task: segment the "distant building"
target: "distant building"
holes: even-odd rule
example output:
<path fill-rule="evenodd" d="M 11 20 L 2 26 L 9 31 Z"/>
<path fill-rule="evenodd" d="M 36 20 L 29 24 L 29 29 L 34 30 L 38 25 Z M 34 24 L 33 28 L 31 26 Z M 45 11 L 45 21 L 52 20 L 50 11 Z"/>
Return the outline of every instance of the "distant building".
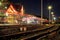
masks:
<path fill-rule="evenodd" d="M 43 19 L 37 17 L 33 15 L 25 14 L 24 11 L 23 6 L 21 7 L 20 12 L 16 11 L 13 6 L 14 5 L 10 5 L 5 14 L 7 16 L 6 21 L 9 23 L 13 23 L 24 24 L 24 23 L 27 24 L 40 24 L 41 19 L 44 23 L 45 21 L 47 20 Z"/>

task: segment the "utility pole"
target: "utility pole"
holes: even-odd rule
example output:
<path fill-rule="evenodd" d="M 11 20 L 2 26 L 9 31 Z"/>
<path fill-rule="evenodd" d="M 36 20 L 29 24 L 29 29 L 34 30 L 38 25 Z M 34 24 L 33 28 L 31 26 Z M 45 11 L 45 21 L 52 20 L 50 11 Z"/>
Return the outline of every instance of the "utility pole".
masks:
<path fill-rule="evenodd" d="M 41 0 L 41 25 L 43 25 L 43 19 L 42 21 L 43 17 L 43 0 Z"/>

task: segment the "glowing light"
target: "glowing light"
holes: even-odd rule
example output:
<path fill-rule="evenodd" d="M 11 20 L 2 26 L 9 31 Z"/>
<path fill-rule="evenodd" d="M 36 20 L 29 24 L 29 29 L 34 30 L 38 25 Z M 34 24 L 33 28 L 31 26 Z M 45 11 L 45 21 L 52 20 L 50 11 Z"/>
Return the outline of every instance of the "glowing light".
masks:
<path fill-rule="evenodd" d="M 55 12 L 51 12 L 52 16 L 54 13 Z"/>
<path fill-rule="evenodd" d="M 29 19 L 27 19 L 27 24 L 30 24 L 31 22 L 31 20 Z"/>
<path fill-rule="evenodd" d="M 8 16 L 8 13 L 4 14 L 7 16 Z"/>
<path fill-rule="evenodd" d="M 52 6 L 48 6 L 49 11 L 51 8 L 52 10 Z"/>
<path fill-rule="evenodd" d="M 56 20 L 56 17 L 54 17 L 54 20 Z"/>
<path fill-rule="evenodd" d="M 28 30 L 26 29 L 28 28 L 24 27 L 24 31 Z"/>
<path fill-rule="evenodd" d="M 20 30 L 21 31 L 24 29 L 21 27 Z"/>

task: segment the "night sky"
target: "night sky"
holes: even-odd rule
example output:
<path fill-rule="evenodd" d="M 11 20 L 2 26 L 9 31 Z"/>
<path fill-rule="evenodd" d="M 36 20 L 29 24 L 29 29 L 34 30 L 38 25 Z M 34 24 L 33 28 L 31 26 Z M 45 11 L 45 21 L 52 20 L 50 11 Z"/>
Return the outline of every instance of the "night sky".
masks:
<path fill-rule="evenodd" d="M 41 8 L 41 0 L 9 0 L 12 4 L 13 2 L 15 6 L 15 3 L 19 3 L 23 5 L 25 10 L 25 13 L 32 14 L 38 16 L 40 16 Z M 43 12 L 44 16 L 44 17 L 48 17 L 48 8 L 46 8 L 50 5 L 54 8 L 50 11 L 53 11 L 56 17 L 59 17 L 60 15 L 60 0 L 43 0 L 43 4 L 44 8 L 43 6 L 44 14 Z"/>

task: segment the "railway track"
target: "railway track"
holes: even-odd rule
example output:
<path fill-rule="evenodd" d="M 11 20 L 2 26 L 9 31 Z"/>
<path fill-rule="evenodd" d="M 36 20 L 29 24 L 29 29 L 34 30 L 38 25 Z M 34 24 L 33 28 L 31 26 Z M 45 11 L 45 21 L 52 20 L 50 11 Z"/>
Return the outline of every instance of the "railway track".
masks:
<path fill-rule="evenodd" d="M 8 39 L 19 39 L 20 40 L 23 39 L 23 40 L 32 40 L 33 39 L 33 40 L 41 40 L 46 37 L 50 38 L 52 36 L 52 37 L 55 37 L 55 35 L 57 35 L 57 31 L 59 30 L 59 26 L 53 25 L 53 26 L 39 26 L 37 25 L 37 26 L 36 25 L 22 25 L 28 29 L 26 31 L 21 31 L 19 30 L 21 26 L 16 26 L 15 28 L 13 25 L 11 28 L 10 26 L 5 26 L 5 27 L 7 27 L 4 29 L 0 31 L 3 31 L 4 32 L 4 31 L 7 31 L 8 33 L 4 34 L 3 36 L 2 35 L 0 36 L 2 39 L 5 39 L 8 40 Z M 1 28 L 4 28 L 4 26 L 2 26 Z M 32 28 L 32 29 L 28 30 L 29 28 Z M 36 29 L 35 29 L 35 26 L 36 26 Z M 10 31 L 10 33 L 8 31 Z M 13 29 L 15 29 L 13 30 Z M 15 30 L 15 32 L 14 31 Z M 6 28 L 7 28 L 7 29 Z"/>

